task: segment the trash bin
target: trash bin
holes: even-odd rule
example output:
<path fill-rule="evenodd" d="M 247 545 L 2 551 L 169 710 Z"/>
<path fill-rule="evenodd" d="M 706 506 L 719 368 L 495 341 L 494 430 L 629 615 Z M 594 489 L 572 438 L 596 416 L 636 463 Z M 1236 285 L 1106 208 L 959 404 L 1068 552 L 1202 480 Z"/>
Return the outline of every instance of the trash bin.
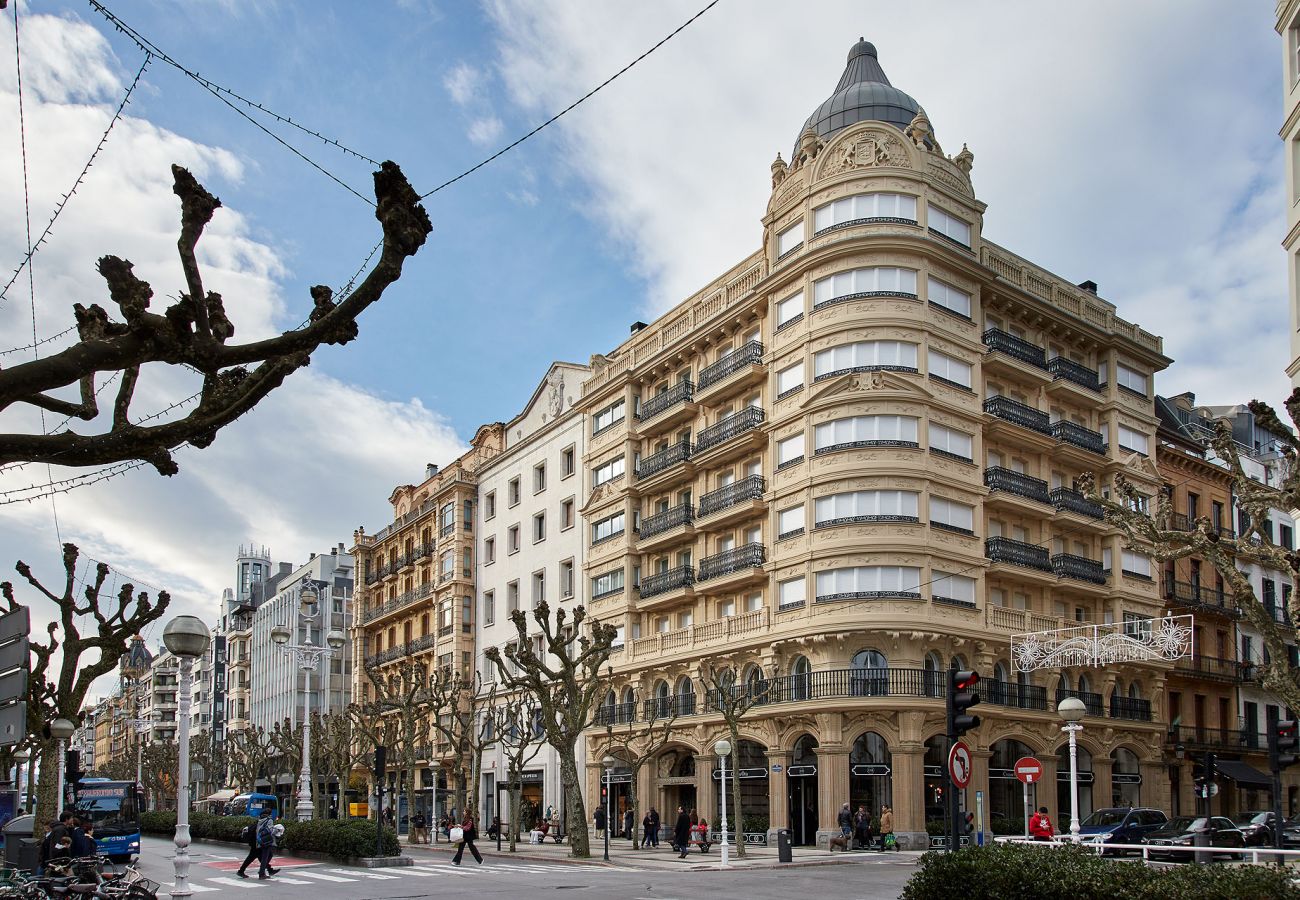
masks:
<path fill-rule="evenodd" d="M 777 833 L 778 861 L 784 863 L 788 863 L 792 862 L 792 846 L 791 833 L 789 829 L 779 829 Z"/>
<path fill-rule="evenodd" d="M 35 819 L 34 815 L 15 816 L 3 826 L 4 842 L 4 859 L 7 866 L 35 871 L 38 859 L 39 841 L 32 839 Z"/>

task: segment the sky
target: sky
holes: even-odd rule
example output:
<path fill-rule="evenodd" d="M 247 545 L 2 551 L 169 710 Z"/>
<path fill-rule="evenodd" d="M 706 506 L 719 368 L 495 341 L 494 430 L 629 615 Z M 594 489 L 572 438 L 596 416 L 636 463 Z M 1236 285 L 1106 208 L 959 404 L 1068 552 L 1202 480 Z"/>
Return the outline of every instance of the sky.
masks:
<path fill-rule="evenodd" d="M 206 449 L 178 452 L 179 475 L 165 479 L 146 467 L 45 500 L 0 504 L 0 570 L 21 558 L 48 581 L 62 583 L 59 541 L 72 541 L 145 591 L 170 590 L 175 611 L 214 620 L 239 544 L 257 544 L 294 563 L 388 523 L 390 490 L 459 455 L 478 425 L 515 416 L 555 359 L 583 362 L 618 345 L 632 322 L 661 314 L 759 247 L 774 155 L 788 157 L 806 116 L 831 93 L 858 36 L 873 41 L 890 81 L 922 103 L 947 153 L 970 147 L 987 238 L 1072 281 L 1094 280 L 1123 317 L 1162 337 L 1173 364 L 1155 383 L 1164 395 L 1191 391 L 1206 405 L 1284 399 L 1288 350 L 1280 45 L 1266 1 L 928 2 L 722 0 L 678 35 L 535 138 L 425 200 L 435 231 L 399 281 L 361 317 L 358 341 L 327 349 Z M 707 1 L 543 0 L 261 0 L 106 0 L 105 6 L 184 67 L 371 159 L 397 161 L 421 193 L 463 173 L 603 82 L 703 8 Z M 0 349 L 21 347 L 69 328 L 73 302 L 110 304 L 93 263 L 109 253 L 130 259 L 163 306 L 184 284 L 174 248 L 179 218 L 168 166 L 184 164 L 223 202 L 198 249 L 207 287 L 222 293 L 240 340 L 270 336 L 305 318 L 311 284 L 346 284 L 380 235 L 370 207 L 232 109 L 245 112 L 341 181 L 369 196 L 372 165 L 231 99 L 229 105 L 156 57 L 31 265 L 0 302 Z M 0 27 L 0 285 L 26 254 L 24 183 L 36 235 L 87 162 L 146 57 L 85 0 L 9 0 Z M 143 417 L 197 390 L 183 372 L 142 374 L 133 409 Z M 0 493 L 78 474 L 34 465 L 0 472 Z M 9 430 L 43 428 L 30 409 L 4 412 Z M 0 355 L 0 366 L 32 358 L 28 350 Z M 16 85 L 19 60 L 24 84 L 21 129 Z M 26 592 L 39 622 L 53 612 Z"/>

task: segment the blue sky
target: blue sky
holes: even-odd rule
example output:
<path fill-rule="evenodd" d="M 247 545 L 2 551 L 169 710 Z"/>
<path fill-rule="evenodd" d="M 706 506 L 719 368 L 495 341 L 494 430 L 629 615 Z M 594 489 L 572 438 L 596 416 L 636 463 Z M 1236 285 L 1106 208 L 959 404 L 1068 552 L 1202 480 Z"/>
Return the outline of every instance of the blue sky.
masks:
<path fill-rule="evenodd" d="M 268 544 L 277 558 L 296 561 L 386 523 L 390 488 L 455 455 L 480 423 L 513 417 L 554 358 L 580 361 L 618 345 L 632 321 L 659 314 L 758 247 L 774 154 L 787 155 L 807 114 L 829 95 L 859 34 L 875 42 L 890 80 L 923 103 L 948 154 L 970 145 L 986 237 L 1074 281 L 1094 280 L 1125 317 L 1163 336 L 1176 363 L 1156 384 L 1165 394 L 1193 390 L 1204 404 L 1283 398 L 1287 358 L 1279 43 L 1270 4 L 1177 0 L 1056 5 L 1031 2 L 907 3 L 825 0 L 803 10 L 775 0 L 727 0 L 554 127 L 426 202 L 436 230 L 399 283 L 362 317 L 359 341 L 319 352 L 312 365 L 204 451 L 180 454 L 181 474 L 169 480 L 143 470 L 56 498 L 61 534 L 143 582 L 172 588 L 180 609 L 212 614 L 239 542 Z M 705 1 L 644 3 L 585 0 L 377 0 L 368 3 L 111 0 L 109 7 L 174 57 L 208 77 L 377 159 L 396 159 L 422 192 L 469 167 L 595 86 L 695 13 Z M 293 326 L 306 314 L 310 284 L 345 282 L 378 237 L 370 210 L 173 69 L 155 60 L 97 163 L 36 260 L 37 332 L 47 336 L 68 326 L 72 302 L 104 299 L 92 262 L 106 252 L 129 257 L 162 297 L 180 287 L 168 163 L 189 164 L 225 204 L 203 245 L 210 286 L 223 292 L 243 339 Z M 29 171 L 37 229 L 85 160 L 143 57 L 84 1 L 13 0 L 0 22 L 0 209 L 18 209 L 22 195 L 13 71 L 13 8 L 22 15 Z M 0 547 L 51 575 L 59 564 L 52 510 L 46 502 L 0 506 Z M 274 123 L 285 139 L 367 194 L 371 166 Z M 0 302 L 0 340 L 15 347 L 32 333 L 26 289 Z M 136 410 L 152 411 L 195 390 L 182 376 L 142 378 Z M 0 216 L 0 271 L 7 274 L 25 249 L 20 216 Z M 0 475 L 0 490 L 47 480 L 32 467 Z M 31 414 L 8 411 L 6 428 L 32 427 Z"/>

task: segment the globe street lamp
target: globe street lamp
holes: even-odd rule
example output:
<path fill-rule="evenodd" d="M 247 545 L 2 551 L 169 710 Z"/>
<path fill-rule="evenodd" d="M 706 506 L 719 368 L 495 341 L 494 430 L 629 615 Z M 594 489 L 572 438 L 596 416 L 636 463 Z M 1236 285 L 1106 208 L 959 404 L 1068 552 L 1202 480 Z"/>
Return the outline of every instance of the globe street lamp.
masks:
<path fill-rule="evenodd" d="M 727 759 L 733 749 L 729 740 L 724 738 L 718 740 L 714 745 L 715 754 L 721 759 L 721 815 L 720 819 L 721 837 L 720 866 L 724 868 L 728 866 L 729 856 L 727 809 Z"/>
<path fill-rule="evenodd" d="M 296 807 L 296 816 L 299 821 L 307 821 L 313 818 L 312 784 L 310 740 L 311 673 L 323 659 L 327 660 L 345 645 L 345 637 L 340 631 L 330 630 L 326 637 L 327 648 L 317 647 L 311 641 L 311 628 L 321 611 L 319 588 L 329 587 L 328 583 L 314 580 L 304 577 L 299 587 L 299 607 L 297 612 L 299 623 L 307 625 L 305 639 L 300 643 L 290 643 L 291 631 L 287 625 L 277 625 L 271 631 L 271 637 L 304 673 L 303 752 Z M 328 704 L 329 675 L 327 662 L 324 684 Z"/>
<path fill-rule="evenodd" d="M 70 720 L 63 718 L 57 718 L 49 726 L 51 736 L 57 740 L 58 766 L 57 791 L 57 803 L 56 814 L 61 813 L 65 805 L 65 782 L 66 746 L 67 741 L 75 731 L 75 724 Z"/>
<path fill-rule="evenodd" d="M 1083 730 L 1083 726 L 1079 723 L 1086 713 L 1086 705 L 1077 697 L 1068 697 L 1057 703 L 1057 713 L 1066 724 L 1060 729 L 1067 734 L 1069 742 L 1071 819 L 1070 826 L 1071 839 L 1077 842 L 1080 838 L 1080 822 L 1078 812 L 1078 776 L 1077 753 L 1077 734 Z"/>
<path fill-rule="evenodd" d="M 210 641 L 209 629 L 198 617 L 182 615 L 172 619 L 163 630 L 163 642 L 166 648 L 180 663 L 178 710 L 179 725 L 178 742 L 179 771 L 177 781 L 177 810 L 174 842 L 176 849 L 174 857 L 174 886 L 170 893 L 173 898 L 192 896 L 188 880 L 190 862 L 188 848 L 190 843 L 189 816 L 189 780 L 190 758 L 189 729 L 190 721 L 193 662 L 205 654 Z"/>
<path fill-rule="evenodd" d="M 604 766 L 606 793 L 606 820 L 604 832 L 604 861 L 609 861 L 609 837 L 612 824 L 612 779 L 613 771 L 616 760 L 613 756 L 607 754 L 602 761 Z"/>

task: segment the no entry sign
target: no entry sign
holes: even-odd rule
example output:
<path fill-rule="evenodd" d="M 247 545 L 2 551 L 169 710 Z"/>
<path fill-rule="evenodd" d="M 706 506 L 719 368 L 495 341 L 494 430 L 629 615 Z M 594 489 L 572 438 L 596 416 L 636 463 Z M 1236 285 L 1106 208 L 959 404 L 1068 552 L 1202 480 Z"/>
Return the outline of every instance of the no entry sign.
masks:
<path fill-rule="evenodd" d="M 971 754 L 970 748 L 963 741 L 956 741 L 950 751 L 948 762 L 948 770 L 954 786 L 959 789 L 965 789 L 969 785 L 972 773 Z"/>
<path fill-rule="evenodd" d="M 1016 778 L 1026 785 L 1033 784 L 1040 780 L 1042 773 L 1042 764 L 1034 757 L 1022 757 L 1015 762 L 1014 771 Z"/>

